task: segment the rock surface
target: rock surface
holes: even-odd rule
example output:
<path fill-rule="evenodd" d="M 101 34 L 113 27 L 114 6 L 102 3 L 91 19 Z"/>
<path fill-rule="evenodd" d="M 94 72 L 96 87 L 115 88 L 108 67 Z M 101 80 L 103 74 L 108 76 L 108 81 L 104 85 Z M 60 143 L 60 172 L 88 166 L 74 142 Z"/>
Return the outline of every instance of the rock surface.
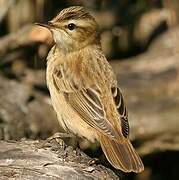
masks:
<path fill-rule="evenodd" d="M 17 180 L 21 179 L 22 180 L 27 180 L 25 179 L 32 180 L 55 180 L 59 179 L 63 180 L 67 180 L 71 179 L 76 180 L 118 180 L 119 178 L 110 170 L 100 165 L 89 165 L 89 163 L 92 159 L 87 156 L 79 150 L 73 150 L 73 148 L 69 146 L 68 147 L 64 145 L 62 146 L 55 141 L 50 143 L 45 141 L 21 141 L 17 142 L 13 141 L 0 141 L 0 175 L 1 173 L 0 179 L 5 180 L 10 179 Z"/>

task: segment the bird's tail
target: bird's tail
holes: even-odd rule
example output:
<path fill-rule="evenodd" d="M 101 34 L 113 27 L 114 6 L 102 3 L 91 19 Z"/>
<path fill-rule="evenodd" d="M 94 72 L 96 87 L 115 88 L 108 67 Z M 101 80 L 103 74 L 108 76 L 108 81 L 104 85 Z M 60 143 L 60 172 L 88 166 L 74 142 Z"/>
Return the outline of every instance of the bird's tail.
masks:
<path fill-rule="evenodd" d="M 114 140 L 113 140 L 106 136 L 102 134 L 100 134 L 99 137 L 100 143 L 103 151 L 106 157 L 111 164 L 112 166 L 125 172 L 134 172 L 138 173 L 144 170 L 144 166 L 139 156 L 134 149 L 132 145 L 128 139 L 126 139 L 122 142 L 118 142 Z"/>

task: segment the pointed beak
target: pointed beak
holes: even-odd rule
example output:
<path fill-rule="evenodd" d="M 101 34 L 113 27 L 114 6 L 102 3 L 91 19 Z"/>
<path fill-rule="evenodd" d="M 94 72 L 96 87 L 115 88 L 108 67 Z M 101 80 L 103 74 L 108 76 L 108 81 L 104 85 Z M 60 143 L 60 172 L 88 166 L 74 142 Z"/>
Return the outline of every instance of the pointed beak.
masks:
<path fill-rule="evenodd" d="M 35 23 L 35 25 L 37 25 L 50 29 L 55 28 L 55 27 L 51 21 L 49 21 L 48 24 L 40 23 Z"/>

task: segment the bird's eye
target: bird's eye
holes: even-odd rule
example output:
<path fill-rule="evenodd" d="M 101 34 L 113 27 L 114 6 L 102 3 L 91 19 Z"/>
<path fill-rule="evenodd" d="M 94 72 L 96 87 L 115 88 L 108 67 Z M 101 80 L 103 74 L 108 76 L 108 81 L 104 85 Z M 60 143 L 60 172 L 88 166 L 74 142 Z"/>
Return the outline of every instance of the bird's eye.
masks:
<path fill-rule="evenodd" d="M 68 29 L 71 31 L 75 29 L 76 27 L 76 25 L 72 23 L 68 24 Z"/>

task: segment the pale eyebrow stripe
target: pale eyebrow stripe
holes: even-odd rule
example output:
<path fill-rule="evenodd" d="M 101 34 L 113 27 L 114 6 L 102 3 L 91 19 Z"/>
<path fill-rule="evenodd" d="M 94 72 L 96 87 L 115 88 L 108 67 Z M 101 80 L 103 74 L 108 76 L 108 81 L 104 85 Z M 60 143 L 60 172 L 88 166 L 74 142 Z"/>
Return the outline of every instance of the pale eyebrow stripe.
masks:
<path fill-rule="evenodd" d="M 78 26 L 82 27 L 86 26 L 84 27 L 88 27 L 89 26 L 89 22 L 87 18 L 84 22 L 84 19 L 79 19 L 77 20 L 69 20 L 65 22 L 64 21 L 64 25 L 69 25 L 67 24 L 73 23 Z"/>

